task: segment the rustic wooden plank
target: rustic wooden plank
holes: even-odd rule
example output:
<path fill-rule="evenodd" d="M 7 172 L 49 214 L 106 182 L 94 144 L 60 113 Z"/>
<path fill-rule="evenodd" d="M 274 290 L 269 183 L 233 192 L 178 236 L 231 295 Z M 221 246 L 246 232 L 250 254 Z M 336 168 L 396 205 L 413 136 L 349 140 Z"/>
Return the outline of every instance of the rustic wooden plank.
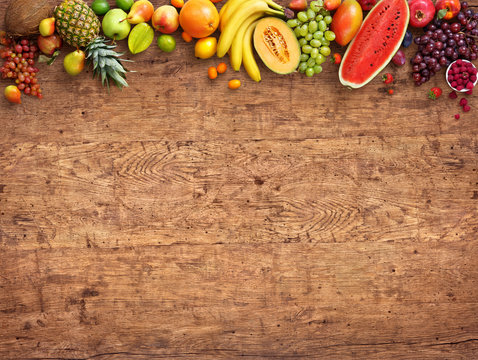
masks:
<path fill-rule="evenodd" d="M 475 261 L 478 249 L 467 241 L 451 244 L 438 242 L 404 244 L 399 248 L 393 243 L 370 244 L 364 243 L 253 245 L 181 245 L 108 249 L 67 249 L 24 251 L 4 250 L 0 285 L 4 290 L 1 302 L 2 324 L 11 331 L 0 335 L 0 354 L 5 358 L 20 352 L 31 358 L 40 357 L 84 358 L 97 354 L 126 352 L 122 358 L 138 355 L 191 357 L 200 354 L 215 356 L 287 357 L 319 355 L 343 358 L 394 356 L 428 359 L 449 356 L 475 357 L 478 351 L 476 335 L 478 310 Z"/>
<path fill-rule="evenodd" d="M 4 174 L 0 196 L 2 229 L 0 242 L 9 247 L 21 245 L 23 249 L 43 247 L 75 247 L 166 244 L 181 241 L 190 243 L 269 242 L 315 242 L 430 240 L 454 241 L 460 239 L 475 240 L 477 235 L 478 209 L 476 195 L 478 188 L 477 136 L 441 136 L 431 137 L 381 139 L 370 137 L 351 139 L 291 142 L 268 141 L 243 143 L 183 143 L 157 142 L 62 144 L 37 145 L 33 143 L 5 145 L 0 164 Z"/>

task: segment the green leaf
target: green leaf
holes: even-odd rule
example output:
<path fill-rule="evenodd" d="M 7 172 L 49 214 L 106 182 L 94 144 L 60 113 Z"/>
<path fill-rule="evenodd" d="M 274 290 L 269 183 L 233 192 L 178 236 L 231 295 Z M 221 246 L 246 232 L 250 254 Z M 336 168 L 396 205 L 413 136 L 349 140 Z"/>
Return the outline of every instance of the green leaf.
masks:
<path fill-rule="evenodd" d="M 440 19 L 441 19 L 447 14 L 448 10 L 449 9 L 442 9 L 438 11 L 437 14 L 437 18 Z"/>

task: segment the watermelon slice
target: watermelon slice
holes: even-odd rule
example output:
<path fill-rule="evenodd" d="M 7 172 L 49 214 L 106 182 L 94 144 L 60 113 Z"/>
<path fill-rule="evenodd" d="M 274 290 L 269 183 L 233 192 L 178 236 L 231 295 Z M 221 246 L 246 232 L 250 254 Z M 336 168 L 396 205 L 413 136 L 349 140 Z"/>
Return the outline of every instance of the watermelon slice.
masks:
<path fill-rule="evenodd" d="M 406 32 L 410 15 L 408 5 L 406 0 L 381 0 L 373 7 L 365 18 L 359 30 L 354 38 L 349 45 L 343 57 L 339 70 L 339 78 L 341 83 L 346 86 L 353 88 L 360 88 L 372 80 L 390 61 L 400 47 Z"/>

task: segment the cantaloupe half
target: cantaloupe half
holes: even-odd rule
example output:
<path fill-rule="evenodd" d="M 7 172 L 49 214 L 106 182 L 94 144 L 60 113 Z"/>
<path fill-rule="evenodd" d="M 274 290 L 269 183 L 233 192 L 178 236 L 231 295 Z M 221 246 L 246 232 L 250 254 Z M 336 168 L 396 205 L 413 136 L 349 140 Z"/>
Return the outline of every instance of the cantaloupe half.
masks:
<path fill-rule="evenodd" d="M 349 45 L 343 57 L 339 70 L 339 79 L 342 84 L 351 88 L 360 88 L 372 80 L 391 60 L 400 47 L 406 32 L 410 15 L 408 5 L 406 0 L 380 0 L 369 12 L 356 35 Z"/>
<path fill-rule="evenodd" d="M 267 67 L 274 72 L 280 74 L 288 74 L 296 70 L 299 64 L 301 51 L 298 41 L 294 33 L 284 21 L 275 17 L 265 17 L 258 22 L 254 31 L 253 39 L 254 47 L 260 58 Z"/>

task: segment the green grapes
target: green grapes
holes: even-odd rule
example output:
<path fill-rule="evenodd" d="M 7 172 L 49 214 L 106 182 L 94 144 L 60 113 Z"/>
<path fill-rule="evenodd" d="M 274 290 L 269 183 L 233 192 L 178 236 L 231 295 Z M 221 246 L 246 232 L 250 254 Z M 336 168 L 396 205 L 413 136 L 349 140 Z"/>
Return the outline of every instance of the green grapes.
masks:
<path fill-rule="evenodd" d="M 328 28 L 332 21 L 332 17 L 329 11 L 324 8 L 324 0 L 314 0 L 310 2 L 309 6 L 306 10 L 298 12 L 295 18 L 287 20 L 287 25 L 293 30 L 295 35 L 298 40 L 301 51 L 300 60 L 298 70 L 300 73 L 304 73 L 307 77 L 311 77 L 322 72 L 322 65 L 331 53 L 330 42 L 335 40 L 335 34 Z"/>

